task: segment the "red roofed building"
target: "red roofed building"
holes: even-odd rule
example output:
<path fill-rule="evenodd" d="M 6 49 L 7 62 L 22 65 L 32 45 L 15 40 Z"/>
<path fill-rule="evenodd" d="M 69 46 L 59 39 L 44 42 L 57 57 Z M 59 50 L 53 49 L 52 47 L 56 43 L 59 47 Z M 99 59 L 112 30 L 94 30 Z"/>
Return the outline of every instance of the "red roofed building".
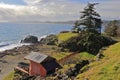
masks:
<path fill-rule="evenodd" d="M 42 75 L 40 76 L 44 77 L 48 74 L 53 73 L 51 72 L 55 72 L 56 67 L 57 68 L 61 66 L 56 62 L 56 59 L 51 57 L 47 55 L 36 52 L 32 52 L 27 56 L 24 58 L 30 61 L 29 72 L 28 72 L 30 76 L 38 75 Z"/>

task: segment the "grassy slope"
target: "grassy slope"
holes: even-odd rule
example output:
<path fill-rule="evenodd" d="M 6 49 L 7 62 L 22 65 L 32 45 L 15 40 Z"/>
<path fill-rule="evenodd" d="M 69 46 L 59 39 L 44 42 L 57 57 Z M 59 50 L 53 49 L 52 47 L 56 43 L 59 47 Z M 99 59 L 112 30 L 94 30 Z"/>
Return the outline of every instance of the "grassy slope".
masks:
<path fill-rule="evenodd" d="M 60 33 L 57 35 L 59 40 L 64 41 L 68 40 L 69 39 L 72 37 L 79 35 L 76 33 L 69 32 L 67 33 Z"/>
<path fill-rule="evenodd" d="M 87 52 L 81 52 L 75 57 L 83 60 L 89 60 L 94 59 L 95 55 L 93 55 Z"/>
<path fill-rule="evenodd" d="M 120 80 L 120 42 L 111 46 L 106 50 L 105 50 L 103 54 L 104 54 L 105 57 L 99 61 L 92 63 L 88 66 L 90 66 L 90 69 L 82 74 L 80 74 L 76 77 L 78 77 L 78 80 L 83 80 L 83 78 L 88 78 L 90 80 Z"/>

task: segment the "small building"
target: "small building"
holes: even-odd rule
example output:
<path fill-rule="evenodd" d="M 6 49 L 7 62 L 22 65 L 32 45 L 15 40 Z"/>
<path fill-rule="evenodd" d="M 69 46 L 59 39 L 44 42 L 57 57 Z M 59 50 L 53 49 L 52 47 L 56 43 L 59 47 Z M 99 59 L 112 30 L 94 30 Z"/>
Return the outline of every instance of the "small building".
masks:
<path fill-rule="evenodd" d="M 24 57 L 26 59 L 30 61 L 29 70 L 29 72 L 28 72 L 30 76 L 39 75 L 43 77 L 44 77 L 48 74 L 55 72 L 56 68 L 59 68 L 61 66 L 57 63 L 56 59 L 51 57 L 47 55 L 36 52 L 31 52 L 28 56 Z"/>

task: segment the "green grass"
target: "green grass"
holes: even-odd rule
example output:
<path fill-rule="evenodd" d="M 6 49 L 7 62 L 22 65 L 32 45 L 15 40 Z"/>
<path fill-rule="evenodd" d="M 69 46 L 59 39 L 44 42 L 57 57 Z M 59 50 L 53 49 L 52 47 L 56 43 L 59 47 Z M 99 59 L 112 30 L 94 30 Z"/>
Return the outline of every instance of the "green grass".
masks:
<path fill-rule="evenodd" d="M 14 72 L 12 72 L 7 75 L 7 76 L 2 79 L 3 80 L 13 80 L 14 76 Z"/>
<path fill-rule="evenodd" d="M 104 59 L 99 60 L 101 61 L 96 61 L 92 63 L 88 66 L 91 68 L 87 71 L 81 74 L 80 74 L 77 76 L 78 80 L 83 80 L 83 78 L 88 78 L 90 80 L 120 80 L 120 42 L 118 43 L 113 45 L 108 48 L 106 48 L 108 49 L 103 52 L 104 57 L 102 58 Z"/>
<path fill-rule="evenodd" d="M 83 60 L 87 60 L 94 59 L 95 55 L 91 54 L 87 52 L 82 52 L 80 53 L 76 56 Z"/>
<path fill-rule="evenodd" d="M 60 33 L 57 35 L 59 40 L 64 41 L 65 41 L 71 38 L 72 37 L 77 36 L 79 34 L 77 33 L 67 32 L 69 33 Z"/>

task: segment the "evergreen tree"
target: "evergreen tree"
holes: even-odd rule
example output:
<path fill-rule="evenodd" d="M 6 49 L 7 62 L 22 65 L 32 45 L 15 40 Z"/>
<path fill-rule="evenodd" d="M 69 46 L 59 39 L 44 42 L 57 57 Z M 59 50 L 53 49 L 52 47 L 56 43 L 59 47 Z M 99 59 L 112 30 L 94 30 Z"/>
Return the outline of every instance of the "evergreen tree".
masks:
<path fill-rule="evenodd" d="M 84 11 L 81 12 L 82 13 L 82 16 L 80 17 L 80 20 L 77 22 L 77 27 L 80 27 L 81 25 L 86 27 L 84 27 L 84 29 L 82 28 L 82 30 L 92 31 L 93 32 L 101 33 L 101 23 L 103 22 L 101 21 L 100 16 L 95 10 L 94 6 L 97 5 L 98 3 L 93 3 L 92 5 L 91 3 L 88 3 L 88 5 L 84 8 Z M 76 24 L 75 24 L 76 25 Z M 76 26 L 75 27 L 76 27 Z"/>

